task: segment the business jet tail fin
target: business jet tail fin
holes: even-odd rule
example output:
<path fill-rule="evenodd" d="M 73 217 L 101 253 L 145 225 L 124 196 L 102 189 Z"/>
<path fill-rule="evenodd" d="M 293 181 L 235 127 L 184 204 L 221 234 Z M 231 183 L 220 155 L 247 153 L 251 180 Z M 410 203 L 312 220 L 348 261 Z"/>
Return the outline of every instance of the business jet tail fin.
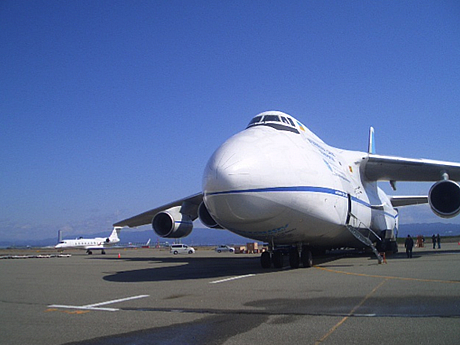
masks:
<path fill-rule="evenodd" d="M 114 227 L 112 232 L 110 236 L 109 237 L 109 241 L 112 242 L 117 242 L 121 239 L 119 239 L 119 235 L 121 231 L 122 227 Z"/>

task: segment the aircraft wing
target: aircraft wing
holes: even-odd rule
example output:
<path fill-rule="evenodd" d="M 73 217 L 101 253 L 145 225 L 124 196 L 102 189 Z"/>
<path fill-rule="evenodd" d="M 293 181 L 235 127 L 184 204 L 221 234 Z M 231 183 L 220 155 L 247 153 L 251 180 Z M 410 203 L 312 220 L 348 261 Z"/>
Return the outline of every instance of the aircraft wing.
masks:
<path fill-rule="evenodd" d="M 199 193 L 161 206 L 124 220 L 118 222 L 112 225 L 115 227 L 116 226 L 126 227 L 124 226 L 133 227 L 137 227 L 143 225 L 150 224 L 154 216 L 158 213 L 169 209 L 177 206 L 181 206 L 181 212 L 190 216 L 194 221 L 198 216 L 198 208 L 202 201 L 203 197 L 203 193 Z"/>
<path fill-rule="evenodd" d="M 426 196 L 389 196 L 391 203 L 393 207 L 397 207 L 422 204 L 428 203 L 428 197 Z"/>
<path fill-rule="evenodd" d="M 460 163 L 423 159 L 411 159 L 399 157 L 377 155 L 373 154 L 369 154 L 363 167 L 366 178 L 371 181 L 438 181 L 443 179 L 443 174 L 447 173 L 450 180 L 460 181 Z"/>

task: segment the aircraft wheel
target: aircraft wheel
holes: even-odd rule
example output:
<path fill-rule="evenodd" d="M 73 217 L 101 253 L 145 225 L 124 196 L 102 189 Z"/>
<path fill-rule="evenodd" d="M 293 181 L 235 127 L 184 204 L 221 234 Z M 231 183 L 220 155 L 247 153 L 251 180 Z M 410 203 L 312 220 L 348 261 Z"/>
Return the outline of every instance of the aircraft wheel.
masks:
<path fill-rule="evenodd" d="M 283 253 L 279 250 L 278 250 L 273 253 L 272 258 L 273 264 L 275 268 L 282 268 L 283 266 Z"/>
<path fill-rule="evenodd" d="M 101 251 L 101 254 L 105 255 L 107 253 L 104 251 L 105 250 Z"/>
<path fill-rule="evenodd" d="M 266 251 L 261 254 L 261 264 L 262 268 L 270 268 L 271 266 L 271 260 L 270 253 L 267 251 Z"/>
<path fill-rule="evenodd" d="M 297 249 L 298 248 L 291 248 L 289 254 L 289 259 L 290 267 L 294 269 L 299 268 L 300 264 L 300 260 L 299 253 Z"/>
<path fill-rule="evenodd" d="M 303 248 L 302 251 L 301 255 L 301 259 L 303 267 L 307 268 L 313 266 L 313 260 L 311 251 L 307 248 Z"/>

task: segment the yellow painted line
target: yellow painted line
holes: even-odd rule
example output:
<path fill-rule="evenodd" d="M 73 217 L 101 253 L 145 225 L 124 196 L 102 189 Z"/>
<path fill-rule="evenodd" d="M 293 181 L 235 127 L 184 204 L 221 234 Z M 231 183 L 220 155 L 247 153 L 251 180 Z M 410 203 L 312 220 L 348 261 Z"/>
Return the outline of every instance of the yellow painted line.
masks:
<path fill-rule="evenodd" d="M 335 270 L 319 266 L 313 266 L 314 268 L 334 273 L 344 274 L 349 275 L 367 277 L 377 278 L 389 280 L 415 281 L 422 282 L 432 282 L 436 283 L 455 284 L 459 284 L 460 282 L 460 281 L 446 280 L 429 279 L 413 278 L 402 277 L 388 276 L 375 275 L 359 273 L 347 272 L 345 271 Z"/>
<path fill-rule="evenodd" d="M 353 315 L 356 310 L 360 307 L 387 281 L 387 279 L 386 279 L 381 282 L 370 292 L 355 306 L 352 309 L 348 314 L 348 315 L 343 318 L 335 325 L 320 339 L 315 342 L 315 345 L 317 345 L 321 343 L 325 340 L 332 334 L 336 331 L 336 329 L 342 325 L 349 317 Z"/>
<path fill-rule="evenodd" d="M 82 314 L 90 312 L 89 310 L 78 310 L 74 311 L 64 310 L 59 310 L 56 308 L 49 308 L 44 311 L 46 312 L 60 312 L 68 314 Z"/>

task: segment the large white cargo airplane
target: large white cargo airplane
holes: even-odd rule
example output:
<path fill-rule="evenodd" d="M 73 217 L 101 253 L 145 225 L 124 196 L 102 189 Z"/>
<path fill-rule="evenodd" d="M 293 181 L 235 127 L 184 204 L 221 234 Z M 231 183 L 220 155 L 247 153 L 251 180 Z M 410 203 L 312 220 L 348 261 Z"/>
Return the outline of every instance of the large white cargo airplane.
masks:
<path fill-rule="evenodd" d="M 92 250 L 101 250 L 101 254 L 105 254 L 105 249 L 119 242 L 119 234 L 122 228 L 123 227 L 115 227 L 109 237 L 105 238 L 99 237 L 86 239 L 84 238 L 73 239 L 61 240 L 54 248 L 62 250 L 72 248 L 82 248 L 86 249 L 87 254 L 92 254 Z"/>
<path fill-rule="evenodd" d="M 229 139 L 214 152 L 205 168 L 201 193 L 167 204 L 114 224 L 118 226 L 135 227 L 151 223 L 155 232 L 162 237 L 171 238 L 185 237 L 191 233 L 194 220 L 199 217 L 202 223 L 208 227 L 226 229 L 244 237 L 267 242 L 270 251 L 261 254 L 262 267 L 283 267 L 283 249 L 289 248 L 289 261 L 292 268 L 312 265 L 312 251 L 345 247 L 360 248 L 370 246 L 380 260 L 379 251 L 397 251 L 396 236 L 398 225 L 398 211 L 396 207 L 425 203 L 429 203 L 434 213 L 441 217 L 448 218 L 456 216 L 460 211 L 460 187 L 455 181 L 460 180 L 460 164 L 456 163 L 422 159 L 410 159 L 375 154 L 374 131 L 370 129 L 368 152 L 349 151 L 328 146 L 294 117 L 279 111 L 268 111 L 255 116 L 246 128 Z M 435 181 L 427 196 L 387 196 L 377 185 L 377 181 L 389 181 L 395 191 L 396 181 Z"/>

